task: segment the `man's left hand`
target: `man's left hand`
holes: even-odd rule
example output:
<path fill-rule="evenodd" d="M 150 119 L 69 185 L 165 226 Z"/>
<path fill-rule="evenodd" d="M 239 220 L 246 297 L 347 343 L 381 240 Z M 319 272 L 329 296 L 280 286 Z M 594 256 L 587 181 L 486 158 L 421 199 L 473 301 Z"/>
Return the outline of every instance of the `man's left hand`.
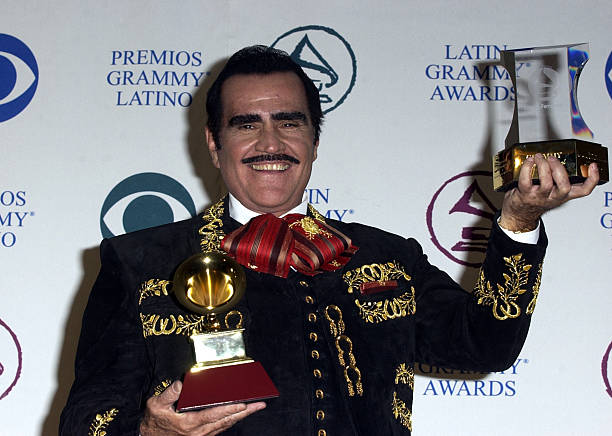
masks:
<path fill-rule="evenodd" d="M 499 223 L 501 227 L 514 232 L 523 232 L 535 229 L 542 214 L 570 200 L 586 196 L 592 192 L 599 180 L 599 173 L 596 163 L 591 163 L 588 168 L 588 177 L 583 183 L 571 185 L 565 168 L 557 158 L 553 157 L 544 158 L 540 153 L 525 160 L 520 171 L 517 187 L 507 192 L 504 198 L 501 215 Z M 531 176 L 534 165 L 538 167 L 539 185 L 533 184 Z"/>

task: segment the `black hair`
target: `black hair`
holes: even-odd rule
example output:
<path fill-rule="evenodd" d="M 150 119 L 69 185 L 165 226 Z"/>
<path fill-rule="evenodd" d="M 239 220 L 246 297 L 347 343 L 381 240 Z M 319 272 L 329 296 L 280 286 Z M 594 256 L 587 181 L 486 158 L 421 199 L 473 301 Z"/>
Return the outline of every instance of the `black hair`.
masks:
<path fill-rule="evenodd" d="M 284 51 L 262 45 L 254 45 L 242 49 L 231 56 L 208 91 L 206 102 L 206 108 L 208 115 L 207 126 L 211 132 L 217 148 L 221 147 L 219 140 L 219 134 L 221 126 L 222 113 L 221 91 L 223 83 L 233 75 L 244 74 L 268 74 L 278 72 L 292 72 L 296 74 L 303 84 L 307 100 L 310 118 L 314 132 L 314 142 L 318 140 L 323 118 L 318 89 L 297 63 Z"/>

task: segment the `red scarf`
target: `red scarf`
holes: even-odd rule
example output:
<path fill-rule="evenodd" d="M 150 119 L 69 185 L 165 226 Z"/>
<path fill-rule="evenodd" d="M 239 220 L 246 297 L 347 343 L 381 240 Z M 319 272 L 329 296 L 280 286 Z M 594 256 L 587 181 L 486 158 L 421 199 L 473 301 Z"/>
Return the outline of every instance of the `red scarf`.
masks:
<path fill-rule="evenodd" d="M 241 264 L 256 271 L 287 278 L 291 266 L 303 274 L 314 275 L 323 271 L 334 271 L 345 265 L 358 248 L 352 245 L 350 238 L 323 222 L 300 214 L 290 214 L 281 219 L 271 214 L 263 214 L 252 219 L 247 223 L 224 237 L 220 247 Z"/>

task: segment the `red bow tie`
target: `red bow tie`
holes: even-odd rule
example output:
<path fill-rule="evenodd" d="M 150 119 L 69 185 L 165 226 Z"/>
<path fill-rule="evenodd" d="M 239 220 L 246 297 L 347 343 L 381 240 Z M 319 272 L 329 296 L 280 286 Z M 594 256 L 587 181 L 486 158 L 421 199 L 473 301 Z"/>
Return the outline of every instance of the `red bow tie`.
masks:
<path fill-rule="evenodd" d="M 300 214 L 290 214 L 281 219 L 271 214 L 264 214 L 252 219 L 246 224 L 225 236 L 220 247 L 241 264 L 253 270 L 281 277 L 287 277 L 291 266 L 299 272 L 309 275 L 314 275 L 323 271 L 334 271 L 345 265 L 358 248 L 352 245 L 350 238 L 323 222 Z"/>

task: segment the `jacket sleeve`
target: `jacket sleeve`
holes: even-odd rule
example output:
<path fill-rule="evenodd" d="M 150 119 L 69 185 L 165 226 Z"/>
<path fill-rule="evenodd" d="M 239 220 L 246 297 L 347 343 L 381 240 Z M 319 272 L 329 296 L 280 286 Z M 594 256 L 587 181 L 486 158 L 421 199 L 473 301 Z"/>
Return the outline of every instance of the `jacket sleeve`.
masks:
<path fill-rule="evenodd" d="M 484 262 L 479 272 L 477 282 L 472 293 L 465 292 L 445 274 L 432 265 L 422 255 L 414 267 L 416 298 L 416 361 L 448 368 L 482 371 L 501 371 L 513 365 L 524 343 L 539 290 L 543 259 L 548 242 L 542 224 L 538 244 L 523 244 L 510 239 L 495 223 L 492 229 Z"/>
<path fill-rule="evenodd" d="M 137 290 L 127 288 L 134 285 L 130 284 L 111 242 L 104 240 L 101 245 L 101 269 L 93 288 L 84 315 L 75 364 L 75 379 L 60 420 L 60 435 L 138 435 L 143 403 L 143 396 L 150 378 L 144 341 L 138 313 Z"/>

